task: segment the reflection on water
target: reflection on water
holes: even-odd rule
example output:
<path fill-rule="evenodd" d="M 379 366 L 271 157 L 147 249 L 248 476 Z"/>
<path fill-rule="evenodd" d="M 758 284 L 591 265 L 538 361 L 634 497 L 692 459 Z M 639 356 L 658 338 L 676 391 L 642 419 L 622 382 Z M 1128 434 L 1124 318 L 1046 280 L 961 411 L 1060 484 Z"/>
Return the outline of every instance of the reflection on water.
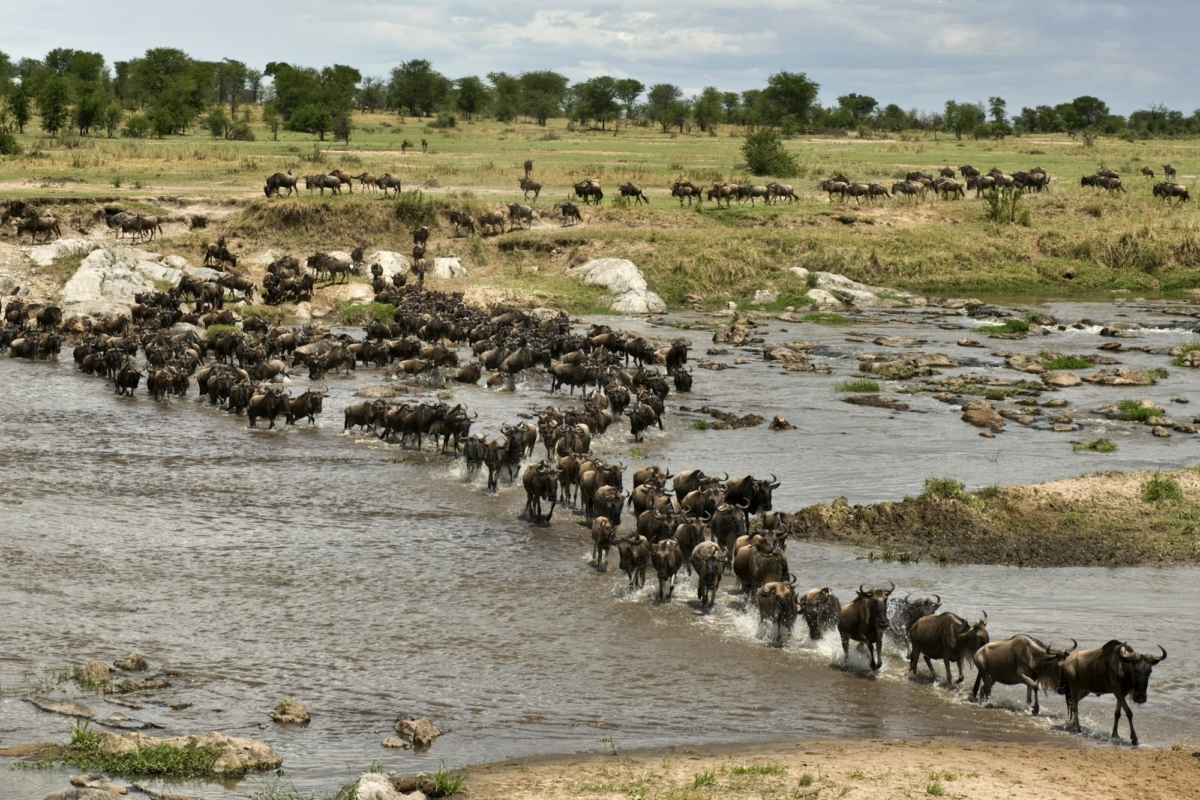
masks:
<path fill-rule="evenodd" d="M 172 674 L 172 688 L 134 712 L 91 699 L 101 717 L 117 709 L 162 726 L 168 735 L 210 729 L 266 740 L 284 755 L 286 776 L 303 789 L 329 790 L 376 760 L 404 772 L 533 754 L 606 748 L 599 739 L 610 736 L 622 747 L 782 738 L 951 736 L 1025 740 L 1061 737 L 1062 698 L 1046 698 L 1044 719 L 970 706 L 963 694 L 909 680 L 894 646 L 878 676 L 840 667 L 840 646 L 832 641 L 767 648 L 730 575 L 712 615 L 693 608 L 694 578 L 680 581 L 672 604 L 655 603 L 653 584 L 631 596 L 614 564 L 606 575 L 590 569 L 588 532 L 566 511 L 541 530 L 514 519 L 524 500 L 518 484 L 492 496 L 463 481 L 458 464 L 403 459 L 400 448 L 341 433 L 341 411 L 358 387 L 379 381 L 375 370 L 326 380 L 331 392 L 318 427 L 248 432 L 245 420 L 188 400 L 116 399 L 103 381 L 78 375 L 66 354 L 58 365 L 0 360 L 0 639 L 0 689 L 19 690 L 31 673 L 74 660 L 112 661 L 135 649 Z M 768 338 L 820 340 L 831 373 L 784 374 L 758 362 L 719 372 L 696 370 L 696 393 L 678 403 L 787 417 L 799 430 L 693 431 L 688 414 L 674 414 L 637 449 L 618 426 L 596 441 L 596 452 L 639 466 L 638 455 L 671 468 L 778 474 L 777 509 L 843 496 L 861 503 L 917 493 L 928 475 L 954 475 L 972 486 L 1049 479 L 1098 468 L 1166 467 L 1194 461 L 1195 442 L 1181 435 L 1164 442 L 1089 412 L 1122 397 L 1149 397 L 1163 403 L 1200 387 L 1200 380 L 1180 370 L 1159 386 L 1135 391 L 1085 387 L 1061 393 L 1090 430 L 1067 436 L 1015 426 L 992 441 L 958 421 L 958 409 L 918 396 L 907 414 L 841 404 L 832 386 L 855 371 L 857 352 L 879 348 L 845 339 L 904 334 L 936 341 L 930 348 L 978 359 L 964 370 L 1013 376 L 991 350 L 1083 352 L 1100 343 L 1095 333 L 1071 331 L 969 352 L 953 343 L 969 333 L 895 321 L 840 330 L 770 322 Z M 949 609 L 972 615 L 986 608 L 994 640 L 1022 630 L 1061 643 L 1071 636 L 1090 647 L 1116 636 L 1146 650 L 1163 643 L 1171 657 L 1156 669 L 1148 705 L 1135 711 L 1144 743 L 1160 746 L 1197 737 L 1200 712 L 1192 676 L 1197 673 L 1200 589 L 1194 569 L 1053 570 L 870 563 L 843 549 L 793 543 L 789 558 L 802 586 L 830 585 L 846 602 L 860 583 L 896 581 L 900 591 L 937 591 Z M 516 394 L 459 388 L 455 398 L 480 413 L 477 430 L 490 431 L 549 401 L 542 387 L 522 387 Z M 64 739 L 70 723 L 9 695 L 0 698 L 0 743 Z M 400 712 L 427 715 L 449 731 L 426 756 L 384 750 L 379 744 Z M 2 772 L 0 797 L 38 797 L 64 786 L 66 770 Z M 286 696 L 305 703 L 314 721 L 304 729 L 261 728 L 268 710 Z M 1067 440 L 1101 433 L 1121 443 L 1112 456 L 1073 455 Z M 1103 735 L 1111 723 L 1111 697 L 1083 701 L 1084 722 Z M 1113 307 L 1078 304 L 1052 309 L 1062 318 L 1112 318 Z M 1130 343 L 1168 346 L 1192 334 L 1164 330 Z M 1162 366 L 1166 357 L 1130 352 L 1119 357 L 1128 367 Z M 1023 692 L 996 689 L 996 701 L 1023 710 Z M 221 798 L 228 790 L 213 784 L 186 787 L 186 794 Z M 194 705 L 176 712 L 165 705 L 178 699 Z"/>

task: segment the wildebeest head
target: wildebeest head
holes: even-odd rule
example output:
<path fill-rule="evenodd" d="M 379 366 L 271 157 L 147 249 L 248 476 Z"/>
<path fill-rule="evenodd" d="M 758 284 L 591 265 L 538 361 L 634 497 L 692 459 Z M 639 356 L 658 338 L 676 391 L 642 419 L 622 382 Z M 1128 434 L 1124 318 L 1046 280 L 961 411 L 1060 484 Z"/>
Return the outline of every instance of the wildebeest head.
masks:
<path fill-rule="evenodd" d="M 1160 646 L 1161 656 L 1154 656 L 1138 653 L 1123 642 L 1118 653 L 1119 657 L 1129 672 L 1132 684 L 1132 696 L 1135 703 L 1144 704 L 1147 699 L 1148 683 L 1153 666 L 1167 657 L 1167 652 Z"/>
<path fill-rule="evenodd" d="M 806 593 L 801 599 L 800 612 L 809 628 L 811 639 L 820 639 L 822 635 L 821 624 L 824 615 L 828 613 L 827 608 L 832 596 L 831 590 L 827 587 L 813 593 Z"/>
<path fill-rule="evenodd" d="M 920 618 L 931 615 L 937 612 L 941 605 L 940 596 L 935 594 L 933 598 L 922 598 L 912 599 L 911 594 L 893 602 L 893 612 L 897 623 L 900 627 L 900 631 L 906 633 Z"/>
<path fill-rule="evenodd" d="M 981 619 L 971 625 L 956 637 L 958 646 L 967 658 L 972 658 L 977 650 L 989 643 L 990 639 L 986 626 L 987 620 L 987 615 L 985 610 Z"/>
<path fill-rule="evenodd" d="M 870 591 L 865 590 L 865 586 L 861 585 L 857 592 L 858 597 L 865 599 L 870 622 L 879 630 L 887 629 L 888 623 L 887 608 L 889 595 L 894 591 L 895 585 L 890 580 L 891 588 L 887 590 L 879 589 L 874 589 Z"/>

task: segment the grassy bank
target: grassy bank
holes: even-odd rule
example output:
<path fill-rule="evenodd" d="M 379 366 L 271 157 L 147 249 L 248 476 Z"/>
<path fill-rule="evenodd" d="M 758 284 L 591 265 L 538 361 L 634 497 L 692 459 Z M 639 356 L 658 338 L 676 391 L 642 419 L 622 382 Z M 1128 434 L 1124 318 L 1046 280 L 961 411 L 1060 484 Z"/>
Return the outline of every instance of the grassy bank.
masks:
<path fill-rule="evenodd" d="M 1029 566 L 1111 566 L 1200 564 L 1200 471 L 1194 468 L 1170 472 L 1095 473 L 1065 480 L 1027 486 L 990 487 L 969 493 L 954 479 L 930 479 L 921 497 L 865 506 L 850 506 L 843 498 L 803 509 L 792 518 L 792 538 L 836 543 L 867 549 L 872 558 L 902 561 L 922 559 L 951 563 L 1003 564 Z"/>
<path fill-rule="evenodd" d="M 634 798 L 672 800 L 730 800 L 746 798 L 858 798 L 1001 797 L 1028 800 L 1133 796 L 1166 799 L 1195 795 L 1200 789 L 1200 780 L 1190 746 L 1168 751 L 947 741 L 859 740 L 842 742 L 811 742 L 714 748 L 673 748 L 651 752 L 511 762 L 474 768 L 466 784 L 469 796 L 476 799 L 609 800 Z"/>
<path fill-rule="evenodd" d="M 649 128 L 622 128 L 618 134 L 573 130 L 561 119 L 542 127 L 529 123 L 463 122 L 449 130 L 430 130 L 423 121 L 378 115 L 363 117 L 349 147 L 284 132 L 276 142 L 260 127 L 256 142 L 224 142 L 200 134 L 164 140 L 23 137 L 24 155 L 0 159 L 0 197 L 22 197 L 45 203 L 67 199 L 172 210 L 173 198 L 187 197 L 214 210 L 209 228 L 171 237 L 159 247 L 194 255 L 194 246 L 225 233 L 240 252 L 345 248 L 360 244 L 408 252 L 412 226 L 432 224 L 431 252 L 461 257 L 478 281 L 520 294 L 588 257 L 630 257 L 645 271 L 650 286 L 674 306 L 699 293 L 708 305 L 749 300 L 757 289 L 769 289 L 798 304 L 807 287 L 788 270 L 795 266 L 842 273 L 858 280 L 927 294 L 1094 295 L 1121 289 L 1142 293 L 1177 293 L 1200 286 L 1200 220 L 1188 205 L 1172 209 L 1151 198 L 1149 182 L 1137 175 L 1139 168 L 1174 161 L 1185 184 L 1200 174 L 1200 141 L 1099 141 L 1091 147 L 1066 137 L 1044 136 L 983 141 L 907 136 L 881 140 L 798 138 L 786 142 L 801 164 L 795 184 L 801 201 L 787 206 L 681 207 L 666 188 L 674 178 L 766 182 L 745 174 L 740 164 L 741 130 L 725 128 L 713 136 L 668 134 Z M 832 204 L 816 187 L 817 179 L 836 172 L 889 185 L 910 170 L 964 164 L 1013 170 L 1042 165 L 1054 179 L 1048 192 L 1021 198 L 1017 225 L 990 222 L 982 200 Z M 276 171 L 310 174 L 332 170 L 400 174 L 407 192 L 400 201 L 383 199 L 380 193 L 265 201 L 260 192 L 264 176 Z M 544 218 L 530 231 L 456 239 L 437 211 L 456 206 L 476 214 L 522 198 L 516 184 L 524 158 L 534 158 L 534 177 L 544 185 L 538 206 Z M 602 207 L 585 209 L 585 224 L 563 229 L 551 205 L 567 196 L 571 182 L 589 176 L 600 178 L 608 195 Z M 1102 163 L 1124 174 L 1128 193 L 1112 196 L 1078 184 Z M 614 203 L 620 182 L 640 182 L 652 199 L 650 207 Z M 402 140 L 431 142 L 429 152 L 399 150 Z M 594 301 L 551 290 L 576 307 Z"/>

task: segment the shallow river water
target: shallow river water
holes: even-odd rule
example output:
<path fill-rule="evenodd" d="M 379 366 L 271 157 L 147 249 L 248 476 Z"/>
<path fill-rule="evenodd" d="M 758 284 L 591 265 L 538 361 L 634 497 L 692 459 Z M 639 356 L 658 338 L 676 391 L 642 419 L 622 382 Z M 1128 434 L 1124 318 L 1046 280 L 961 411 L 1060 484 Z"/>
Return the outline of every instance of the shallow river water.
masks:
<path fill-rule="evenodd" d="M 283 755 L 285 778 L 304 791 L 330 791 L 376 761 L 403 773 L 539 754 L 635 747 L 809 738 L 952 736 L 988 740 L 1065 741 L 1062 698 L 1044 698 L 1042 719 L 1028 717 L 1021 692 L 996 688 L 997 710 L 970 705 L 964 695 L 909 678 L 894 646 L 881 673 L 867 677 L 858 658 L 845 670 L 832 642 L 765 647 L 730 575 L 713 614 L 693 608 L 694 582 L 685 578 L 670 605 L 652 601 L 653 588 L 630 594 L 614 562 L 607 574 L 589 568 L 589 533 L 567 509 L 543 529 L 515 519 L 525 499 L 518 483 L 492 496 L 463 479 L 459 462 L 412 459 L 400 447 L 341 432 L 341 412 L 356 390 L 382 379 L 375 369 L 326 379 L 330 393 L 317 426 L 267 432 L 189 397 L 155 404 L 141 388 L 134 400 L 116 398 L 103 380 L 81 375 L 65 351 L 59 363 L 0 362 L 0 745 L 67 738 L 69 719 L 38 711 L 22 698 L 54 668 L 91 659 L 110 662 L 135 649 L 173 683 L 134 711 L 86 697 L 101 717 L 120 710 L 174 734 L 213 730 L 265 740 Z M 1059 478 L 1099 469 L 1168 468 L 1200 462 L 1197 436 L 1154 439 L 1146 429 L 1105 420 L 1091 411 L 1125 397 L 1149 397 L 1189 421 L 1171 397 L 1200 397 L 1200 374 L 1178 368 L 1156 387 L 1130 390 L 1086 386 L 1063 391 L 1084 431 L 1066 435 L 1017 426 L 991 440 L 959 421 L 957 408 L 922 395 L 908 400 L 914 411 L 898 412 L 842 404 L 832 387 L 856 372 L 855 354 L 882 348 L 846 340 L 888 335 L 930 339 L 924 348 L 974 360 L 958 370 L 1018 377 L 993 350 L 1089 352 L 1103 342 L 1092 327 L 970 350 L 953 344 L 969 331 L 947 331 L 926 322 L 977 325 L 966 318 L 898 315 L 841 329 L 771 322 L 759 331 L 774 340 L 818 340 L 817 363 L 831 372 L 785 374 L 760 362 L 716 372 L 696 368 L 693 396 L 671 396 L 665 431 L 635 447 L 627 428 L 615 424 L 593 449 L 629 464 L 777 475 L 776 510 L 844 496 L 856 503 L 916 495 L 929 475 L 952 475 L 971 487 Z M 1155 669 L 1148 704 L 1134 711 L 1144 745 L 1199 740 L 1200 574 L 1195 568 L 1032 569 L 868 562 L 859 551 L 793 542 L 788 557 L 801 586 L 829 585 L 846 601 L 860 583 L 897 583 L 898 593 L 937 591 L 948 609 L 973 616 L 986 609 L 993 640 L 1019 632 L 1087 647 L 1118 637 L 1145 651 L 1163 643 L 1171 656 Z M 1044 308 L 1062 319 L 1135 320 L 1151 327 L 1127 345 L 1165 348 L 1193 338 L 1189 319 L 1108 305 L 1075 303 Z M 488 432 L 550 402 L 544 386 L 521 386 L 516 393 L 458 388 L 455 398 L 481 414 L 475 430 Z M 787 417 L 799 430 L 696 431 L 679 404 Z M 400 712 L 428 716 L 447 732 L 425 756 L 380 747 Z M 66 769 L 12 771 L 0 763 L 0 798 L 38 798 L 65 786 Z M 269 724 L 266 712 L 286 696 L 306 704 L 313 724 L 297 730 Z M 1114 704 L 1108 697 L 1083 701 L 1084 727 L 1105 740 Z M 238 785 L 189 784 L 176 791 L 199 797 L 243 795 L 268 780 L 251 778 Z M 1074 454 L 1068 441 L 1099 436 L 1119 441 L 1118 453 Z M 1135 368 L 1167 365 L 1167 356 L 1130 352 L 1117 357 Z M 611 322 L 666 337 L 674 332 L 632 319 Z M 695 354 L 704 354 L 709 334 L 694 330 Z"/>

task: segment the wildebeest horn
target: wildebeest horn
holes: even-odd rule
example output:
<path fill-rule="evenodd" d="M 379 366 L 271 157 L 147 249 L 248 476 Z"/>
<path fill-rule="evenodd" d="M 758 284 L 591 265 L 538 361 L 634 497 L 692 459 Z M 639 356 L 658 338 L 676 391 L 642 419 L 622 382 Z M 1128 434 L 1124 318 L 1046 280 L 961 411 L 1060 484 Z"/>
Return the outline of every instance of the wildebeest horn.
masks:
<path fill-rule="evenodd" d="M 472 419 L 477 419 L 479 415 L 478 412 L 474 412 Z"/>
<path fill-rule="evenodd" d="M 1163 652 L 1161 656 L 1156 658 L 1152 657 L 1147 657 L 1153 665 L 1163 660 L 1167 657 L 1167 651 L 1159 644 L 1160 651 Z"/>
<path fill-rule="evenodd" d="M 706 522 L 711 519 L 712 514 L 706 510 L 702 510 L 701 515 L 700 513 L 699 519 Z"/>
<path fill-rule="evenodd" d="M 986 624 L 988 617 L 986 610 L 983 610 L 982 615 L 982 619 L 981 621 L 985 624 Z"/>
<path fill-rule="evenodd" d="M 1076 640 L 1072 638 L 1072 647 L 1064 652 L 1064 655 L 1068 654 L 1074 651 L 1079 646 Z"/>
<path fill-rule="evenodd" d="M 888 592 L 889 594 L 893 592 L 894 592 L 895 588 L 896 588 L 894 582 L 890 581 L 889 579 L 889 583 L 891 587 Z"/>
<path fill-rule="evenodd" d="M 940 597 L 941 596 L 935 593 L 934 598 L 935 596 L 936 604 L 938 606 L 942 605 L 941 604 Z"/>
<path fill-rule="evenodd" d="M 797 578 L 794 574 L 790 574 L 788 577 L 786 582 L 793 586 L 796 584 Z"/>
<path fill-rule="evenodd" d="M 747 509 L 750 505 L 750 501 L 748 499 L 744 499 L 743 503 L 735 503 L 736 507 L 743 509 Z"/>
<path fill-rule="evenodd" d="M 729 476 L 727 472 L 726 472 L 724 476 L 724 478 L 722 478 L 720 482 L 724 483 L 728 481 L 729 480 Z"/>
<path fill-rule="evenodd" d="M 909 603 L 911 595 L 911 593 L 907 595 L 906 595 L 904 599 L 904 603 Z"/>
<path fill-rule="evenodd" d="M 863 595 L 867 594 L 865 591 L 865 584 L 861 585 L 858 591 L 858 593 Z"/>

